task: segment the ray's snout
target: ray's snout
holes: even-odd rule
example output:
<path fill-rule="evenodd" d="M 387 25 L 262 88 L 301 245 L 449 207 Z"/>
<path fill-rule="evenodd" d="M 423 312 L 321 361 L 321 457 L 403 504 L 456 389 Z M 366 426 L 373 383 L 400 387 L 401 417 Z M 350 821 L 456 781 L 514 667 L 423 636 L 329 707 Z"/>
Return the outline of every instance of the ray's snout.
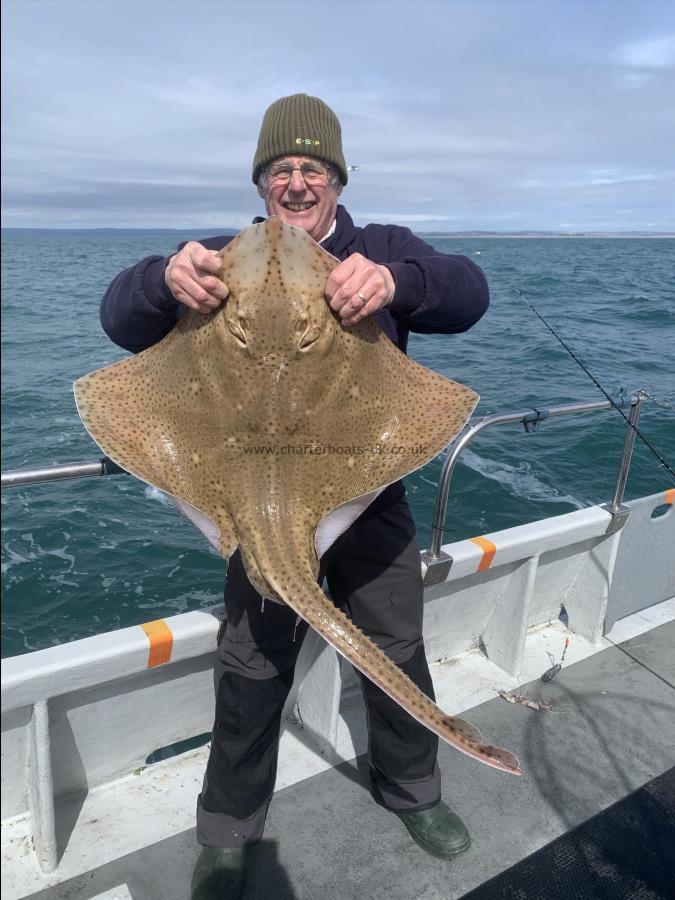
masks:
<path fill-rule="evenodd" d="M 231 292 L 221 310 L 226 324 L 226 341 L 253 360 L 266 361 L 272 358 L 288 360 L 309 355 L 316 357 L 331 346 L 337 324 L 324 295 L 328 276 L 338 261 L 322 250 L 302 229 L 286 225 L 279 218 L 271 217 L 264 222 L 247 228 L 220 252 L 223 265 L 219 275 Z"/>

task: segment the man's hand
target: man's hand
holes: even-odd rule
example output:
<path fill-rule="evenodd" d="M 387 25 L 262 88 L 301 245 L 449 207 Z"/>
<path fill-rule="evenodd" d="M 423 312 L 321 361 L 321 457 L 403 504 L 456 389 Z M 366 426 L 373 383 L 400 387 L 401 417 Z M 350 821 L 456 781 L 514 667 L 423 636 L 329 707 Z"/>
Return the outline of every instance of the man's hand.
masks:
<path fill-rule="evenodd" d="M 393 297 L 395 290 L 394 278 L 386 266 L 376 264 L 356 252 L 340 263 L 331 273 L 326 284 L 325 294 L 330 306 L 339 316 L 343 325 L 350 326 L 389 303 Z"/>
<path fill-rule="evenodd" d="M 165 273 L 165 283 L 174 297 L 180 302 L 192 309 L 204 314 L 212 313 L 229 294 L 229 288 L 216 276 L 221 267 L 221 261 L 216 255 L 215 251 L 208 250 L 199 243 L 191 241 L 169 260 Z"/>

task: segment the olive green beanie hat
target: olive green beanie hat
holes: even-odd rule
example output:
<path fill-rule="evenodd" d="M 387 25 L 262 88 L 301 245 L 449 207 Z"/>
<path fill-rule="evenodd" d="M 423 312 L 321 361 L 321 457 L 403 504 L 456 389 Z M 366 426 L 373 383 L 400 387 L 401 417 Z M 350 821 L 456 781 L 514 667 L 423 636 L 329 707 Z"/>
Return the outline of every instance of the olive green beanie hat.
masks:
<path fill-rule="evenodd" d="M 287 155 L 301 155 L 315 157 L 332 164 L 337 168 L 341 184 L 346 184 L 348 179 L 347 170 L 342 148 L 340 123 L 333 111 L 319 98 L 301 93 L 278 99 L 268 108 L 263 119 L 253 164 L 252 180 L 257 185 L 262 167 L 274 159 Z"/>

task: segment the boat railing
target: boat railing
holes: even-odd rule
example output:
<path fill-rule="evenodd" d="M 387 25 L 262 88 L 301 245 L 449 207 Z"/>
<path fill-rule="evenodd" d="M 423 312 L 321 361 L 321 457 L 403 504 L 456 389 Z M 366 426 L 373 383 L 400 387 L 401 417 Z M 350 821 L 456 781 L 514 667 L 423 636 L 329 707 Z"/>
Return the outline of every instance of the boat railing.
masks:
<path fill-rule="evenodd" d="M 1 488 L 14 487 L 86 477 L 125 474 L 129 474 L 105 455 L 97 461 L 86 462 L 10 470 L 1 474 Z"/>
<path fill-rule="evenodd" d="M 429 549 L 421 555 L 426 568 L 425 584 L 430 585 L 444 581 L 452 565 L 452 558 L 441 549 L 445 526 L 451 480 L 462 453 L 473 440 L 489 428 L 501 425 L 521 424 L 526 433 L 537 432 L 541 423 L 551 418 L 609 410 L 615 407 L 629 406 L 625 437 L 612 500 L 603 506 L 611 515 L 607 533 L 621 530 L 630 511 L 623 503 L 624 495 L 642 403 L 647 395 L 640 389 L 627 397 L 623 395 L 618 402 L 602 400 L 553 405 L 539 405 L 511 412 L 492 414 L 475 423 L 471 421 L 449 446 L 438 483 Z M 85 477 L 127 474 L 124 470 L 106 455 L 97 461 L 11 470 L 1 473 L 1 488 L 22 486 Z"/>
<path fill-rule="evenodd" d="M 641 389 L 626 398 L 622 396 L 619 402 L 607 400 L 532 407 L 512 412 L 492 414 L 474 424 L 470 423 L 449 447 L 439 479 L 429 549 L 423 553 L 422 558 L 426 565 L 425 584 L 429 585 L 444 581 L 452 564 L 452 559 L 441 548 L 444 533 L 451 479 L 461 455 L 473 440 L 489 428 L 501 425 L 521 424 L 527 434 L 537 432 L 540 424 L 550 418 L 609 410 L 617 406 L 629 406 L 625 437 L 612 500 L 603 506 L 611 515 L 607 533 L 612 533 L 622 528 L 630 511 L 623 503 L 624 494 L 634 446 L 636 430 L 639 422 L 641 405 L 647 397 Z"/>

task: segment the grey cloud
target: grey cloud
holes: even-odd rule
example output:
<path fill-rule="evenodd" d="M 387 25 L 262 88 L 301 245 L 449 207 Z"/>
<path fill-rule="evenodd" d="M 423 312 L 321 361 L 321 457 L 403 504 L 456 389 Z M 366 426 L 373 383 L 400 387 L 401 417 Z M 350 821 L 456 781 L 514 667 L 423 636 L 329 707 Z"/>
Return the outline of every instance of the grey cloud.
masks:
<path fill-rule="evenodd" d="M 275 97 L 301 90 L 324 97 L 341 116 L 347 161 L 358 165 L 343 200 L 360 221 L 377 211 L 382 220 L 408 222 L 420 230 L 485 227 L 485 223 L 523 222 L 523 227 L 554 228 L 572 220 L 585 227 L 643 228 L 672 218 L 667 199 L 675 125 L 665 112 L 675 91 L 671 44 L 675 17 L 668 4 L 644 2 L 578 4 L 515 2 L 469 2 L 364 3 L 343 5 L 338 16 L 332 7 L 293 3 L 191 3 L 191 16 L 176 15 L 178 4 L 136 2 L 131 17 L 126 4 L 23 0 L 6 4 L 3 103 L 4 223 L 55 226 L 65 223 L 199 227 L 203 224 L 239 227 L 263 208 L 250 180 L 250 166 L 262 112 Z"/>

